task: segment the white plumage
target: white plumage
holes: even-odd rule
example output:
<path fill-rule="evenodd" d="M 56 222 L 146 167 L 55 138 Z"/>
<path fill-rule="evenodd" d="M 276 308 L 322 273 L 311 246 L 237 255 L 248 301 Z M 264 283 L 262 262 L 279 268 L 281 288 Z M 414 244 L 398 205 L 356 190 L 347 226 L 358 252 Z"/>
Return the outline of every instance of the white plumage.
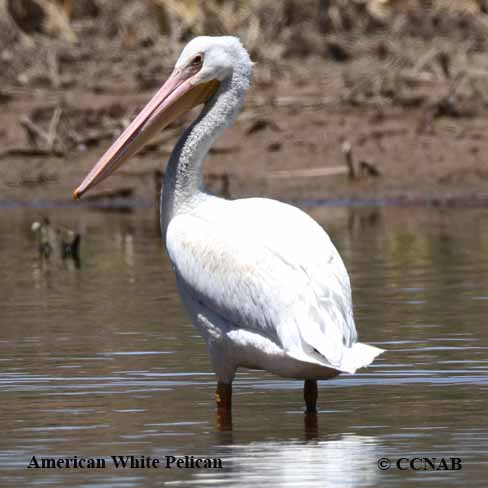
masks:
<path fill-rule="evenodd" d="M 314 220 L 295 207 L 272 200 L 257 198 L 229 201 L 209 196 L 194 209 L 173 218 L 168 228 L 166 245 L 171 260 L 175 267 L 179 289 L 197 327 L 209 344 L 214 366 L 220 381 L 230 382 L 238 365 L 268 370 L 282 376 L 307 379 L 329 378 L 332 369 L 352 373 L 358 368 L 368 365 L 382 350 L 356 342 L 357 336 L 353 318 L 349 278 L 339 255 L 328 236 Z"/>

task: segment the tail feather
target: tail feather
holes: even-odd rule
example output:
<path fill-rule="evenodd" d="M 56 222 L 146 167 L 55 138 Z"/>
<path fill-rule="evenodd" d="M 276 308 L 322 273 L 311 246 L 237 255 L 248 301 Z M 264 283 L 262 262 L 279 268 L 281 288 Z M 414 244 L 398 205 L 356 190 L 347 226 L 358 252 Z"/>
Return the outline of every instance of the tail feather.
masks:
<path fill-rule="evenodd" d="M 343 355 L 339 370 L 345 372 L 353 374 L 355 373 L 357 369 L 367 366 L 373 362 L 375 358 L 384 352 L 384 350 L 367 344 L 357 342 L 350 347 L 345 347 L 343 350 Z"/>
<path fill-rule="evenodd" d="M 333 326 L 329 327 L 324 331 L 316 326 L 303 327 L 299 329 L 300 338 L 302 342 L 300 351 L 294 351 L 294 357 L 299 360 L 299 356 L 308 358 L 308 362 L 315 362 L 339 371 L 353 374 L 357 369 L 368 366 L 379 355 L 385 351 L 379 348 L 362 343 L 356 342 L 349 346 L 344 344 L 343 338 L 345 328 L 355 332 L 354 322 L 347 326 L 341 327 Z M 338 321 L 333 322 L 331 319 L 330 323 L 337 324 Z"/>
<path fill-rule="evenodd" d="M 384 352 L 384 350 L 364 343 L 355 343 L 350 347 L 342 347 L 342 358 L 338 361 L 332 361 L 315 348 L 311 348 L 311 351 L 307 346 L 308 352 L 306 349 L 287 351 L 288 355 L 299 361 L 317 364 L 343 372 L 354 374 L 357 369 L 370 365 L 374 360 L 378 356 Z"/>

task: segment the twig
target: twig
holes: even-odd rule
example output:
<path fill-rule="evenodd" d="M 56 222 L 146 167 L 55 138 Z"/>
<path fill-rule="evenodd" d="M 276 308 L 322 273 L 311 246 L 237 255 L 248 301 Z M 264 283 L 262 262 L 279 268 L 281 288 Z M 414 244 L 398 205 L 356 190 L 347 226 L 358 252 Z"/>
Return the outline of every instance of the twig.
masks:
<path fill-rule="evenodd" d="M 320 168 L 316 168 L 297 170 L 287 170 L 277 171 L 270 173 L 264 175 L 265 178 L 306 178 L 310 177 L 331 176 L 345 174 L 349 174 L 349 170 L 347 166 L 333 166 L 335 167 Z"/>
<path fill-rule="evenodd" d="M 52 3 L 47 0 L 34 0 L 34 2 L 42 8 L 46 15 L 46 26 L 48 31 L 50 30 L 56 32 L 68 42 L 77 42 L 77 37 L 71 26 L 64 10 L 59 7 L 54 3 Z"/>
<path fill-rule="evenodd" d="M 265 106 L 274 107 L 290 107 L 299 106 L 303 108 L 312 108 L 317 107 L 328 106 L 338 101 L 335 97 L 327 97 L 305 96 L 301 97 L 295 96 L 284 96 L 274 97 L 256 96 L 251 99 L 247 105 L 249 108 Z"/>
<path fill-rule="evenodd" d="M 49 129 L 47 136 L 47 146 L 48 150 L 52 151 L 54 146 L 55 140 L 57 136 L 57 130 L 62 112 L 61 108 L 57 107 L 54 111 L 53 115 L 50 122 Z"/>
<path fill-rule="evenodd" d="M 418 73 L 422 71 L 423 71 L 427 64 L 433 60 L 439 53 L 439 50 L 435 47 L 434 47 L 429 50 L 421 57 L 419 59 L 415 64 L 412 69 L 413 72 Z"/>
<path fill-rule="evenodd" d="M 55 156 L 60 157 L 64 155 L 63 151 L 55 150 L 49 150 L 41 148 L 36 148 L 14 147 L 10 147 L 5 149 L 0 150 L 0 159 L 5 157 L 18 156 L 28 157 L 45 156 Z"/>
<path fill-rule="evenodd" d="M 48 55 L 47 59 L 48 67 L 49 78 L 53 87 L 57 89 L 60 85 L 59 70 L 59 65 L 56 52 L 55 50 L 48 51 Z"/>
<path fill-rule="evenodd" d="M 353 180 L 357 179 L 358 176 L 352 154 L 352 144 L 348 141 L 344 141 L 342 145 L 342 151 L 345 157 L 347 167 L 348 171 L 348 175 L 349 179 Z"/>
<path fill-rule="evenodd" d="M 370 176 L 374 177 L 378 177 L 382 176 L 382 174 L 375 165 L 367 161 L 360 161 L 359 164 L 360 171 L 362 175 Z"/>
<path fill-rule="evenodd" d="M 37 141 L 40 138 L 47 142 L 49 138 L 48 134 L 40 127 L 36 124 L 29 118 L 29 117 L 25 116 L 21 118 L 20 124 L 26 129 L 29 138 L 34 144 L 39 145 Z"/>

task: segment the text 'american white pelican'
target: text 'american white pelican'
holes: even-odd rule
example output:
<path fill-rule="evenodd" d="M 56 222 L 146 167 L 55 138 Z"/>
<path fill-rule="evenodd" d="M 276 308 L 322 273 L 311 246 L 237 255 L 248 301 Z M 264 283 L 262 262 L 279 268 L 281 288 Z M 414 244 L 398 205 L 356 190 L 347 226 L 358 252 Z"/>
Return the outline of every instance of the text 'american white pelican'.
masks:
<path fill-rule="evenodd" d="M 202 164 L 212 143 L 237 118 L 251 80 L 252 63 L 247 52 L 236 37 L 196 37 L 184 48 L 169 79 L 103 156 L 74 193 L 76 199 L 104 179 L 133 155 L 157 132 L 194 106 L 204 103 L 203 111 L 178 140 L 169 160 L 161 200 L 161 226 L 169 257 L 175 270 L 178 290 L 195 326 L 207 342 L 211 361 L 218 380 L 216 400 L 219 410 L 228 411 L 231 407 L 231 385 L 238 367 L 264 369 L 280 376 L 305 380 L 304 393 L 308 413 L 316 411 L 317 379 L 328 379 L 342 372 L 354 373 L 357 369 L 369 365 L 383 350 L 358 342 L 354 320 L 349 277 L 341 258 L 327 234 L 310 216 L 293 206 L 269 199 L 255 198 L 228 200 L 206 193 L 202 180 Z"/>

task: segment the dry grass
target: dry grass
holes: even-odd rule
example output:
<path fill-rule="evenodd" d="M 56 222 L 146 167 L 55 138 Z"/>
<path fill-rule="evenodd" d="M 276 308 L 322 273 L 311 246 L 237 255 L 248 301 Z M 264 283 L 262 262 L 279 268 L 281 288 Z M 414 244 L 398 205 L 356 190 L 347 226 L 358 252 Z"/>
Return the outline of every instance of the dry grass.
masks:
<path fill-rule="evenodd" d="M 266 85 L 283 76 L 307 77 L 306 69 L 299 61 L 310 56 L 334 62 L 346 68 L 328 70 L 329 83 L 343 83 L 347 99 L 355 101 L 364 94 L 398 92 L 399 82 L 425 75 L 425 66 L 434 71 L 433 77 L 451 77 L 453 60 L 487 50 L 488 0 L 192 0 L 0 0 L 0 76 L 5 86 L 64 88 L 81 83 L 91 83 L 93 92 L 104 92 L 104 84 L 116 86 L 121 80 L 140 89 L 151 89 L 160 82 L 162 72 L 166 69 L 165 60 L 173 60 L 183 44 L 196 35 L 208 34 L 212 35 L 233 34 L 240 37 L 259 65 L 256 75 L 257 84 Z M 372 71 L 370 59 L 380 60 L 380 70 Z M 127 66 L 131 66 L 131 77 L 127 76 Z M 418 59 L 418 55 L 423 49 L 426 55 Z M 346 69 L 354 61 L 354 70 Z"/>
<path fill-rule="evenodd" d="M 325 33 L 333 31 L 361 31 L 379 28 L 397 28 L 403 23 L 397 19 L 416 11 L 427 17 L 447 12 L 453 16 L 474 16 L 484 23 L 488 2 L 484 0 L 284 0 L 278 2 L 274 0 L 129 0 L 0 0 L 0 10 L 3 24 L 8 23 L 26 34 L 35 36 L 41 34 L 73 42 L 77 39 L 75 32 L 83 39 L 87 24 L 98 22 L 109 28 L 110 33 L 120 36 L 161 36 L 182 41 L 194 35 L 236 33 L 243 37 L 247 44 L 258 50 L 262 49 L 264 41 L 290 41 L 290 32 L 298 27 L 305 28 L 311 32 Z M 403 18 L 404 22 L 408 23 L 408 18 Z"/>

